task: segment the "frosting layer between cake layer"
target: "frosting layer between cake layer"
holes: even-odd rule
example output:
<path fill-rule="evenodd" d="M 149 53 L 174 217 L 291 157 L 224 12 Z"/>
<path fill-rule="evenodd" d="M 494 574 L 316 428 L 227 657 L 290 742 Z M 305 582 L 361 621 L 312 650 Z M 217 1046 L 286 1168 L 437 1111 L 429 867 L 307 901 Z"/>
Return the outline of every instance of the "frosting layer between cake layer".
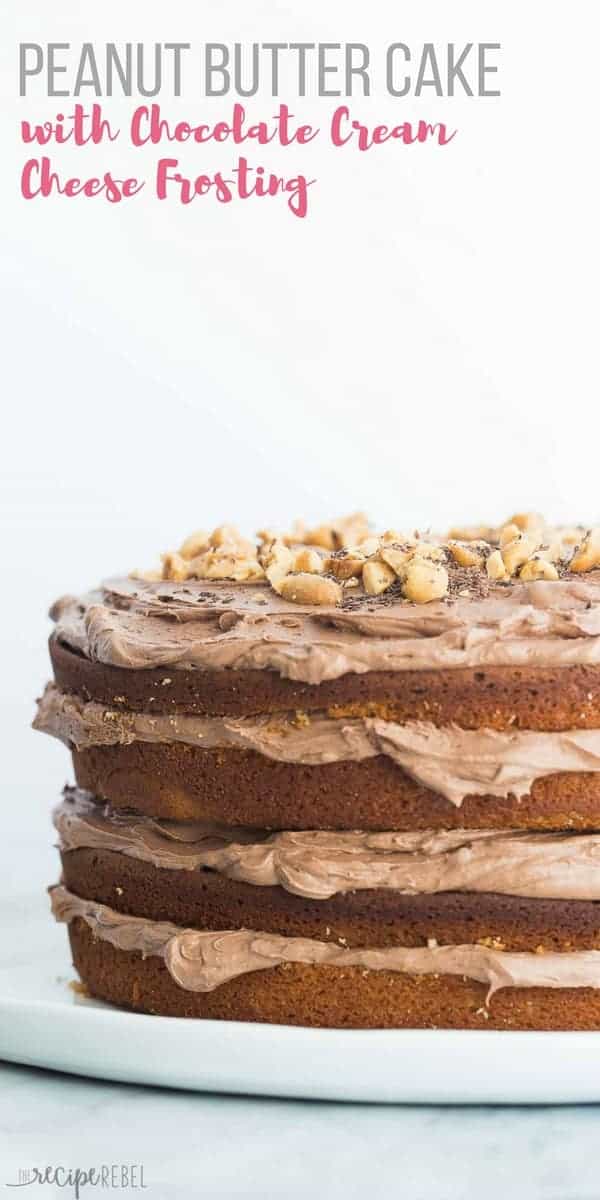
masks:
<path fill-rule="evenodd" d="M 411 948 L 397 947 L 351 949 L 307 938 L 290 938 L 247 930 L 219 931 L 200 931 L 118 913 L 106 906 L 76 896 L 61 885 L 51 888 L 52 908 L 57 921 L 68 922 L 80 917 L 97 937 L 107 941 L 118 949 L 160 957 L 176 983 L 187 990 L 203 992 L 210 991 L 241 975 L 293 963 L 347 968 L 358 967 L 367 971 L 391 971 L 417 975 L 460 975 L 488 985 L 488 999 L 503 987 L 600 988 L 600 951 L 581 951 L 543 954 L 499 951 L 476 945 Z"/>
<path fill-rule="evenodd" d="M 53 813 L 62 851 L 92 848 L 113 851 L 154 864 L 156 868 L 188 870 L 207 868 L 235 880 L 265 887 L 281 886 L 290 893 L 316 900 L 355 890 L 390 889 L 409 895 L 455 891 L 490 892 L 531 898 L 600 900 L 600 834 L 545 834 L 468 830 L 385 833 L 311 831 L 268 833 L 250 829 L 232 829 L 189 822 L 161 822 L 138 815 L 112 812 L 96 804 L 82 792 L 72 792 Z"/>
<path fill-rule="evenodd" d="M 39 705 L 34 727 L 57 737 L 80 750 L 95 746 L 126 745 L 136 741 L 160 743 L 182 742 L 203 749 L 253 750 L 272 760 L 298 764 L 321 765 L 341 761 L 361 761 L 384 754 L 418 782 L 459 806 L 467 795 L 526 796 L 536 779 L 564 772 L 600 772 L 600 730 L 549 732 L 522 730 L 464 730 L 455 725 L 440 728 L 428 722 L 397 723 L 372 717 L 332 718 L 323 713 L 267 715 L 241 718 L 205 717 L 178 714 L 170 716 L 116 710 L 62 691 L 49 683 Z"/>

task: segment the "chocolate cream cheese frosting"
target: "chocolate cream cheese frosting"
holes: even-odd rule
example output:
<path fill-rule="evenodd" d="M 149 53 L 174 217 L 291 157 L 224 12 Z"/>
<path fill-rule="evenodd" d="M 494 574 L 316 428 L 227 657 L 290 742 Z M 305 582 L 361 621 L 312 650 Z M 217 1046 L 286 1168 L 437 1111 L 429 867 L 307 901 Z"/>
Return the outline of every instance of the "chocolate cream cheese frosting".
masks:
<path fill-rule="evenodd" d="M 136 741 L 161 743 L 182 742 L 206 749 L 224 748 L 256 751 L 268 758 L 282 762 L 317 765 L 341 761 L 360 761 L 384 754 L 414 779 L 459 806 L 467 795 L 526 796 L 537 778 L 565 772 L 600 772 L 600 730 L 574 730 L 565 732 L 467 730 L 454 725 L 440 728 L 423 720 L 401 724 L 377 718 L 332 718 L 323 713 L 266 715 L 240 718 L 202 717 L 191 715 L 154 715 L 113 709 L 60 690 L 55 684 L 49 684 L 38 706 L 34 727 L 58 738 L 79 750 L 93 746 L 126 745 Z"/>
<path fill-rule="evenodd" d="M 116 948 L 160 957 L 177 984 L 186 990 L 209 992 L 241 975 L 293 963 L 350 968 L 359 966 L 362 970 L 404 972 L 415 975 L 457 975 L 478 981 L 488 986 L 488 1000 L 500 988 L 600 988 L 600 951 L 581 951 L 544 954 L 500 951 L 479 945 L 369 948 L 351 949 L 308 938 L 290 938 L 243 929 L 212 931 L 183 929 L 171 924 L 123 914 L 97 902 L 76 896 L 60 884 L 51 889 L 52 909 L 57 920 L 68 923 L 78 918 L 86 923 L 95 937 L 109 942 Z"/>
<path fill-rule="evenodd" d="M 360 889 L 393 889 L 405 894 L 434 893 L 449 891 L 493 892 L 526 897 L 600 900 L 600 834 L 582 835 L 457 830 L 445 832 L 383 833 L 306 831 L 269 834 L 252 829 L 232 829 L 189 822 L 160 822 L 140 815 L 115 813 L 93 802 L 84 792 L 68 790 L 62 804 L 55 810 L 54 821 L 63 851 L 92 848 L 115 851 L 163 868 L 189 870 L 208 868 L 233 879 L 260 886 L 279 886 L 291 893 L 313 899 L 325 899 L 337 894 Z"/>
<path fill-rule="evenodd" d="M 590 570 L 584 577 L 485 584 L 486 595 L 453 593 L 425 604 L 412 604 L 396 594 L 371 595 L 348 592 L 339 607 L 287 601 L 262 581 L 236 584 L 189 579 L 184 582 L 125 579 L 110 580 L 100 590 L 78 598 L 65 596 L 52 607 L 57 639 L 95 662 L 132 669 L 166 666 L 182 669 L 254 668 L 275 670 L 283 677 L 315 685 L 347 673 L 501 665 L 559 666 L 600 664 L 600 570 Z"/>

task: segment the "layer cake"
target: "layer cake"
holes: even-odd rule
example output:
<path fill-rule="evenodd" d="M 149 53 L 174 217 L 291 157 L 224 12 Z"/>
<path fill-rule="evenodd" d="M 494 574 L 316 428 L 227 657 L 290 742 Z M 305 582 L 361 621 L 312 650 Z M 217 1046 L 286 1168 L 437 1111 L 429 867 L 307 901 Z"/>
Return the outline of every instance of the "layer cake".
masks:
<path fill-rule="evenodd" d="M 89 993 L 119 1005 L 160 1014 L 327 1026 L 600 1029 L 600 534 L 592 528 L 551 529 L 535 514 L 520 514 L 502 527 L 455 530 L 448 536 L 371 532 L 360 514 L 313 530 L 300 525 L 283 537 L 267 530 L 249 543 L 232 526 L 190 536 L 178 552 L 163 555 L 162 570 L 111 581 L 83 597 L 62 597 L 54 606 L 50 651 L 54 677 L 38 704 L 35 727 L 65 741 L 72 755 L 76 786 L 67 789 L 54 815 L 62 861 L 62 882 L 50 890 L 55 917 L 68 924 L 74 963 Z"/>

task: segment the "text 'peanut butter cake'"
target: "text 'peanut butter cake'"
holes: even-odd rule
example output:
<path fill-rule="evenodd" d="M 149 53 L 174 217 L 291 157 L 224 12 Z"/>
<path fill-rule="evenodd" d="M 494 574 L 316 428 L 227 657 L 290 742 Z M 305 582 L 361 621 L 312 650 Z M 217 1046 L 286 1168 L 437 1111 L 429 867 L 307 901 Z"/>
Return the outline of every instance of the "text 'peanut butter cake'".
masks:
<path fill-rule="evenodd" d="M 281 536 L 266 530 L 252 543 L 228 526 L 187 538 L 179 552 L 164 554 L 162 571 L 115 579 L 81 598 L 64 597 L 54 605 L 50 650 L 54 675 L 40 702 L 34 726 L 63 740 L 72 753 L 76 787 L 67 788 L 54 816 L 62 859 L 62 882 L 50 890 L 54 915 L 68 924 L 74 963 L 90 994 L 119 1005 L 156 1014 L 340 1027 L 600 1029 L 600 529 L 552 529 L 536 514 L 519 514 L 503 527 L 454 530 L 448 537 L 371 532 L 362 515 Z"/>

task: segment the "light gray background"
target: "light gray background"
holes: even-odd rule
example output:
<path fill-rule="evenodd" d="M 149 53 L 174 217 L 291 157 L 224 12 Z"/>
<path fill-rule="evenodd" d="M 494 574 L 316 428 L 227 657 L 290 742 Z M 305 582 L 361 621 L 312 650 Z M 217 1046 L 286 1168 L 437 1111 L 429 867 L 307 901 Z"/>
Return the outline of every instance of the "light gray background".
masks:
<path fill-rule="evenodd" d="M 437 525 L 464 519 L 501 519 L 517 508 L 536 507 L 559 519 L 598 520 L 596 12 L 587 2 L 511 5 L 495 0 L 430 0 L 365 6 L 353 0 L 293 3 L 256 0 L 80 3 L 4 0 L 0 75 L 3 160 L 1 312 L 4 413 L 0 568 L 2 575 L 0 718 L 3 735 L 3 903 L 17 905 L 22 889 L 39 890 L 57 873 L 46 814 L 69 770 L 63 748 L 29 733 L 33 700 L 47 676 L 45 611 L 57 594 L 84 588 L 108 573 L 149 564 L 194 527 L 238 518 L 249 533 L 261 524 L 332 515 L 363 505 L 378 524 Z M 502 41 L 502 100 L 394 101 L 382 95 L 350 103 L 366 119 L 432 116 L 460 129 L 446 150 L 391 145 L 362 156 L 316 144 L 301 153 L 272 154 L 274 166 L 318 176 L 305 222 L 291 217 L 281 200 L 231 204 L 160 205 L 148 196 L 115 207 L 97 201 L 22 202 L 16 182 L 25 153 L 18 139 L 18 120 L 51 115 L 52 101 L 17 102 L 16 40 L 363 40 L 376 52 L 391 40 L 417 42 Z M 322 1130 L 321 1156 L 333 1141 L 340 1164 L 357 1162 L 366 1177 L 365 1129 L 387 1174 L 387 1194 L 474 1196 L 485 1186 L 488 1155 L 496 1178 L 504 1182 L 514 1137 L 526 1162 L 527 1197 L 592 1197 L 596 1183 L 585 1154 L 597 1129 L 594 1111 L 564 1117 L 485 1114 L 342 1114 L 333 1140 L 333 1110 L 222 1101 L 168 1097 L 162 1110 L 173 1131 L 186 1111 L 218 1129 L 231 1119 L 235 1136 L 262 1137 L 263 1158 L 272 1144 L 306 1149 L 307 1129 Z M 4 1127 L 12 1146 L 40 1146 L 41 1127 L 64 1137 L 50 1122 L 48 1103 L 27 1073 L 6 1075 Z M 96 1106 L 105 1117 L 110 1088 L 64 1082 L 55 1094 L 86 1146 Z M 60 153 L 65 172 L 84 174 L 105 162 L 119 170 L 160 153 L 119 149 Z M 122 1114 L 159 1112 L 157 1096 L 118 1090 Z M 200 170 L 234 155 L 178 148 L 182 165 Z M 198 120 L 208 109 L 193 89 L 178 105 L 164 99 L 165 110 Z M 214 1195 L 246 1194 L 227 1175 L 229 1166 L 214 1169 Z M 322 124 L 334 101 L 304 101 L 305 118 Z M 106 110 L 117 122 L 131 107 L 115 100 Z M 274 103 L 262 96 L 247 107 L 268 115 Z M 108 1140 L 123 1146 L 114 1122 Z M 402 1176 L 405 1144 L 411 1174 Z M 212 101 L 209 117 L 228 105 Z"/>

